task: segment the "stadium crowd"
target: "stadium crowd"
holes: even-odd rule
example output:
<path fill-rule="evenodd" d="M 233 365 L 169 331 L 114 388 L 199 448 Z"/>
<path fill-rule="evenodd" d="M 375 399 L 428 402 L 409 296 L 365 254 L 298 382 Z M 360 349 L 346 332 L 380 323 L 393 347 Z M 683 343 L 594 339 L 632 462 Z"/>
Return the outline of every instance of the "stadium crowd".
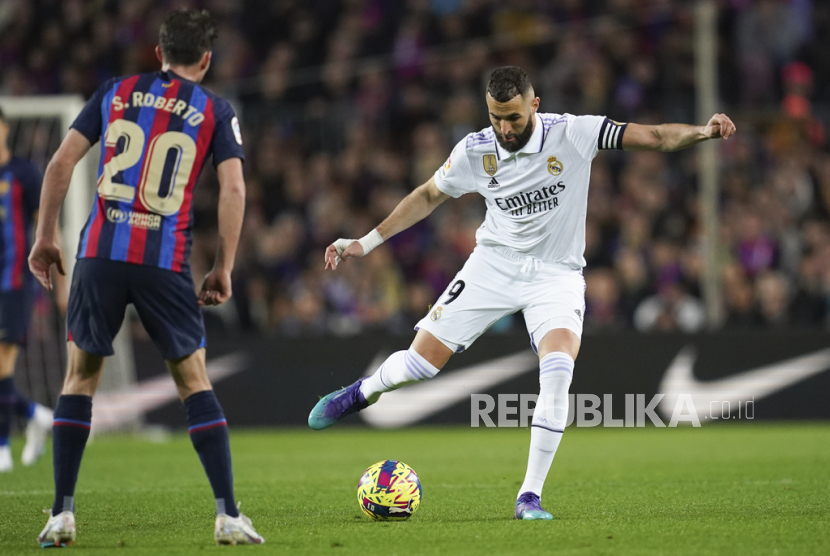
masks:
<path fill-rule="evenodd" d="M 489 125 L 482 90 L 490 70 L 499 65 L 520 65 L 529 72 L 544 112 L 605 115 L 619 121 L 701 123 L 695 119 L 694 2 L 679 0 L 254 0 L 161 1 L 7 0 L 0 7 L 0 95 L 79 93 L 87 97 L 109 77 L 158 69 L 153 52 L 160 23 L 171 8 L 186 4 L 208 8 L 221 24 L 207 85 L 233 101 L 241 117 L 246 150 L 247 212 L 234 282 L 234 303 L 216 313 L 229 328 L 252 328 L 289 334 L 348 333 L 371 329 L 408 330 L 424 314 L 470 253 L 485 210 L 482 198 L 471 194 L 444 204 L 430 218 L 395 237 L 362 261 L 342 264 L 336 273 L 324 272 L 323 249 L 337 237 L 360 237 L 378 223 L 408 191 L 427 180 L 463 136 Z M 830 4 L 808 0 L 719 0 L 720 109 L 734 118 L 740 133 L 719 146 L 722 182 L 720 248 L 726 327 L 830 326 L 830 159 L 826 134 L 830 103 L 830 61 L 819 38 L 830 34 Z M 604 152 L 594 160 L 587 219 L 586 330 L 699 330 L 706 322 L 699 289 L 702 266 L 695 149 L 673 154 Z M 210 268 L 215 242 L 216 175 L 205 171 L 197 193 L 193 270 L 197 281 Z M 495 325 L 502 330 L 517 326 L 518 315 Z"/>

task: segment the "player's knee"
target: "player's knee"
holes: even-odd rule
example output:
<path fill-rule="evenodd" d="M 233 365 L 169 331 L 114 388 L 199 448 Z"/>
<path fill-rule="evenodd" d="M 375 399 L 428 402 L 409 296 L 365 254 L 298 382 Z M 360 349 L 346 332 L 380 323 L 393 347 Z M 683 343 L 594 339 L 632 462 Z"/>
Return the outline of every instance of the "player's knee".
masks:
<path fill-rule="evenodd" d="M 185 357 L 179 359 L 166 361 L 167 366 L 175 382 L 180 399 L 183 400 L 197 392 L 211 390 L 212 388 L 206 369 L 204 349 L 200 349 L 195 352 Z"/>
<path fill-rule="evenodd" d="M 547 354 L 555 352 L 562 352 L 568 354 L 572 359 L 576 360 L 581 344 L 581 340 L 579 336 L 572 331 L 566 328 L 557 328 L 547 332 L 543 337 L 539 344 L 538 353 L 540 359 L 544 358 Z"/>
<path fill-rule="evenodd" d="M 439 370 L 443 368 L 453 354 L 452 350 L 426 330 L 420 329 L 410 348 L 416 352 L 434 367 Z"/>

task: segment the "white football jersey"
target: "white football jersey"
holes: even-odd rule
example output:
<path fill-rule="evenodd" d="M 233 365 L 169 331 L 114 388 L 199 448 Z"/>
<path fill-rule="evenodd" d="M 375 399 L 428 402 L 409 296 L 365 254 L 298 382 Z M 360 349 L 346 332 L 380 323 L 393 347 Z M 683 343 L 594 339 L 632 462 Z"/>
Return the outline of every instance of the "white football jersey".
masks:
<path fill-rule="evenodd" d="M 535 128 L 528 143 L 516 153 L 509 153 L 499 145 L 492 128 L 469 134 L 456 145 L 447 161 L 434 175 L 436 185 L 443 192 L 453 197 L 476 191 L 486 199 L 486 219 L 475 235 L 478 244 L 490 246 L 504 246 L 524 255 L 578 269 L 586 265 L 584 259 L 588 188 L 592 161 L 600 149 L 621 148 L 622 138 L 626 126 L 600 116 L 575 116 L 568 114 L 536 113 Z"/>

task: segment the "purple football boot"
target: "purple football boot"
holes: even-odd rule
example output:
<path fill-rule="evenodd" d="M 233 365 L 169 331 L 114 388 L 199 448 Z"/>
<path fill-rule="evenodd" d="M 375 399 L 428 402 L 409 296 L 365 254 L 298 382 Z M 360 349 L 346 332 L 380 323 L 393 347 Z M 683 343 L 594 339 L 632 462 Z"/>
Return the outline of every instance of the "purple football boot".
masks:
<path fill-rule="evenodd" d="M 327 428 L 346 416 L 364 409 L 369 405 L 360 390 L 360 386 L 365 376 L 349 386 L 331 393 L 321 398 L 312 410 L 308 418 L 308 425 L 315 430 L 321 430 Z"/>
<path fill-rule="evenodd" d="M 553 516 L 542 508 L 540 504 L 540 500 L 539 496 L 532 492 L 528 491 L 521 494 L 516 502 L 515 511 L 515 518 L 522 520 L 552 520 Z"/>

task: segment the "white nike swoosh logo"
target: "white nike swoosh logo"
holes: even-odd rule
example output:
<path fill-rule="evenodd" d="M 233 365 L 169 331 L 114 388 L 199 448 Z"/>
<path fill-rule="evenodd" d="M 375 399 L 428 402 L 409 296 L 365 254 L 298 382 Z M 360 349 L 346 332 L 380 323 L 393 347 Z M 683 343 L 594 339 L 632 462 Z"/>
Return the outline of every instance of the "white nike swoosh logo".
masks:
<path fill-rule="evenodd" d="M 172 377 L 166 373 L 159 377 L 137 383 L 125 390 L 115 392 L 99 393 L 94 396 L 94 418 L 92 422 L 93 430 L 99 432 L 114 430 L 134 421 L 144 414 L 178 399 L 178 393 Z M 248 357 L 240 353 L 232 353 L 207 362 L 206 369 L 212 385 L 243 370 Z"/>
<path fill-rule="evenodd" d="M 666 395 L 658 404 L 658 409 L 664 417 L 670 418 L 680 395 L 688 394 L 691 398 L 694 409 L 699 413 L 707 413 L 710 409 L 710 404 L 728 402 L 733 410 L 738 408 L 738 403 L 763 398 L 822 372 L 830 368 L 830 349 L 826 349 L 802 356 L 767 365 L 715 380 L 703 382 L 694 377 L 693 370 L 697 354 L 693 347 L 687 346 L 680 351 L 668 368 L 657 391 Z M 717 410 L 719 413 L 722 407 L 718 405 Z"/>
<path fill-rule="evenodd" d="M 413 424 L 425 419 L 462 401 L 469 400 L 471 394 L 482 393 L 495 386 L 519 376 L 533 369 L 538 369 L 539 362 L 537 356 L 528 350 L 446 373 L 440 373 L 430 380 L 409 385 L 397 390 L 383 394 L 378 402 L 360 412 L 359 415 L 370 425 L 383 428 L 401 427 Z M 373 374 L 386 358 L 385 354 L 378 354 L 367 368 L 367 375 Z"/>

